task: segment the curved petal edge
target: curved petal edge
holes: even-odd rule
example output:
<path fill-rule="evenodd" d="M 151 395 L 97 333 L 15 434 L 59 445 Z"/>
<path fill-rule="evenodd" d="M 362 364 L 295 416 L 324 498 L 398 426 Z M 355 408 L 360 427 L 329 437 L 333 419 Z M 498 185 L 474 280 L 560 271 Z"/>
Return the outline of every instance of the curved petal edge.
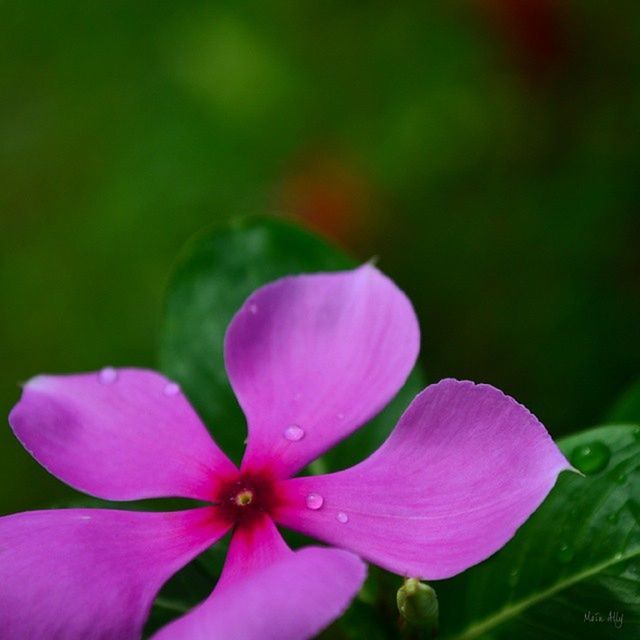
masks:
<path fill-rule="evenodd" d="M 169 513 L 150 513 L 95 509 L 69 509 L 20 513 L 0 518 L 0 634 L 4 640 L 49 639 L 79 640 L 103 640 L 107 637 L 122 640 L 139 640 L 153 600 L 164 582 L 183 566 L 226 533 L 228 525 L 217 522 L 213 507 Z"/>
<path fill-rule="evenodd" d="M 524 406 L 489 385 L 446 379 L 427 388 L 413 401 L 386 442 L 366 460 L 351 468 L 334 474 L 296 478 L 279 482 L 283 503 L 275 518 L 279 523 L 337 546 L 352 550 L 368 560 L 401 575 L 431 579 L 450 577 L 483 560 L 503 546 L 542 502 L 554 485 L 559 473 L 571 467 L 540 422 Z M 312 493 L 323 497 L 322 508 L 313 511 L 306 507 L 307 496 Z"/>
<path fill-rule="evenodd" d="M 236 468 L 214 442 L 178 386 L 156 372 L 140 369 L 106 369 L 100 372 L 70 375 L 40 375 L 25 384 L 21 398 L 10 414 L 9 421 L 16 436 L 31 455 L 51 473 L 78 490 L 107 500 L 127 500 L 171 496 L 210 500 L 216 491 L 216 478 L 233 473 Z"/>
<path fill-rule="evenodd" d="M 166 627 L 153 636 L 153 640 L 274 640 L 305 640 L 313 637 L 344 612 L 364 581 L 367 568 L 358 557 L 344 550 L 308 547 L 295 552 L 257 572 L 248 574 L 243 580 L 235 582 L 222 589 L 216 589 L 208 599 L 191 612 Z"/>
<path fill-rule="evenodd" d="M 290 476 L 359 427 L 381 410 L 403 385 L 415 362 L 419 349 L 419 326 L 410 301 L 392 281 L 369 263 L 352 271 L 291 276 L 266 285 L 253 293 L 234 317 L 225 336 L 225 361 L 231 384 L 247 417 L 249 436 L 243 466 L 255 468 L 277 461 L 277 472 L 281 478 Z"/>

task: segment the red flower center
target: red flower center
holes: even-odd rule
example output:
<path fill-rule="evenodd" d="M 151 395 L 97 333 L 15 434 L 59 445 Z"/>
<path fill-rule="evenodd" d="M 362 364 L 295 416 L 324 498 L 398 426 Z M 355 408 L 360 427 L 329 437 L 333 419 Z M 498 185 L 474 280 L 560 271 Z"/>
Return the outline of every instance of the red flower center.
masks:
<path fill-rule="evenodd" d="M 246 525 L 263 515 L 270 515 L 277 505 L 278 501 L 273 481 L 269 475 L 262 473 L 243 472 L 222 483 L 215 502 L 221 513 L 222 517 L 237 525 Z"/>

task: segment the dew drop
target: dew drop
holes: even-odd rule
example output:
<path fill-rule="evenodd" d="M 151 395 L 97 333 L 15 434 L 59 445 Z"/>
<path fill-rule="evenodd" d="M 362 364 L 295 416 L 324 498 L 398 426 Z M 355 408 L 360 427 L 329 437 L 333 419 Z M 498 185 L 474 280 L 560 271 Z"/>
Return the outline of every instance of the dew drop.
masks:
<path fill-rule="evenodd" d="M 312 510 L 317 510 L 321 508 L 324 502 L 324 500 L 322 496 L 316 493 L 311 493 L 307 495 L 306 502 L 307 507 Z"/>
<path fill-rule="evenodd" d="M 175 396 L 179 394 L 181 389 L 177 383 L 173 382 L 169 382 L 164 386 L 163 392 L 165 396 Z"/>
<path fill-rule="evenodd" d="M 594 442 L 576 447 L 571 454 L 570 459 L 573 466 L 586 475 L 590 475 L 598 472 L 606 468 L 611 456 L 610 450 L 606 445 L 599 441 Z"/>
<path fill-rule="evenodd" d="M 117 379 L 118 375 L 117 371 L 112 367 L 105 367 L 100 371 L 99 375 L 99 379 L 102 384 L 110 384 L 114 383 Z"/>
<path fill-rule="evenodd" d="M 303 429 L 299 426 L 295 424 L 291 424 L 285 429 L 284 433 L 284 437 L 289 441 L 296 442 L 300 440 L 304 437 L 305 433 Z"/>
<path fill-rule="evenodd" d="M 251 314 L 256 315 L 258 311 L 258 308 L 257 304 L 253 303 L 251 303 L 248 308 Z"/>
<path fill-rule="evenodd" d="M 347 514 L 343 512 L 338 512 L 336 516 L 336 518 L 340 523 L 344 524 L 348 522 L 349 518 Z"/>
<path fill-rule="evenodd" d="M 574 555 L 574 549 L 569 545 L 564 543 L 559 546 L 556 555 L 557 560 L 561 563 L 569 563 L 573 559 Z"/>

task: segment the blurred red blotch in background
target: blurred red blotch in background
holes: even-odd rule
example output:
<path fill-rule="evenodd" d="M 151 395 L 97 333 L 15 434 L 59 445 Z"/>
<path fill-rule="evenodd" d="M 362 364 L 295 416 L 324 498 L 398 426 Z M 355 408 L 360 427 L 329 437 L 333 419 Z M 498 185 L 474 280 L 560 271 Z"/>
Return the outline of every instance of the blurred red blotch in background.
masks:
<path fill-rule="evenodd" d="M 374 200 L 373 186 L 356 163 L 337 151 L 324 149 L 315 149 L 298 155 L 292 163 L 276 194 L 277 209 L 294 218 L 302 221 L 308 226 L 328 237 L 352 247 L 365 245 L 371 234 L 371 218 Z"/>
<path fill-rule="evenodd" d="M 469 0 L 476 9 L 503 38 L 518 64 L 529 77 L 540 80 L 555 75 L 566 67 L 571 53 L 571 33 L 568 3 L 551 0 Z"/>

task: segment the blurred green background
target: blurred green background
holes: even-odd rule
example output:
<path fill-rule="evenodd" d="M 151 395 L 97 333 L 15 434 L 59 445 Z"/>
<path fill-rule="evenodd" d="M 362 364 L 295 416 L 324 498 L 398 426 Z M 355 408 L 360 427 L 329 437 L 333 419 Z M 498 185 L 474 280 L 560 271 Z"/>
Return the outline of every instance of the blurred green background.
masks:
<path fill-rule="evenodd" d="M 294 218 L 334 240 L 363 261 L 378 255 L 380 265 L 414 300 L 423 328 L 422 359 L 430 379 L 452 376 L 494 383 L 527 404 L 556 436 L 597 423 L 619 393 L 640 374 L 640 228 L 639 219 L 640 5 L 630 1 L 458 0 L 447 3 L 320 2 L 76 2 L 2 3 L 0 10 L 0 210 L 1 360 L 0 405 L 5 416 L 20 394 L 17 384 L 40 372 L 72 372 L 116 365 L 154 366 L 164 285 L 184 242 L 205 225 L 242 214 L 270 212 Z M 22 451 L 6 425 L 0 432 L 0 513 L 47 505 L 70 494 Z"/>

